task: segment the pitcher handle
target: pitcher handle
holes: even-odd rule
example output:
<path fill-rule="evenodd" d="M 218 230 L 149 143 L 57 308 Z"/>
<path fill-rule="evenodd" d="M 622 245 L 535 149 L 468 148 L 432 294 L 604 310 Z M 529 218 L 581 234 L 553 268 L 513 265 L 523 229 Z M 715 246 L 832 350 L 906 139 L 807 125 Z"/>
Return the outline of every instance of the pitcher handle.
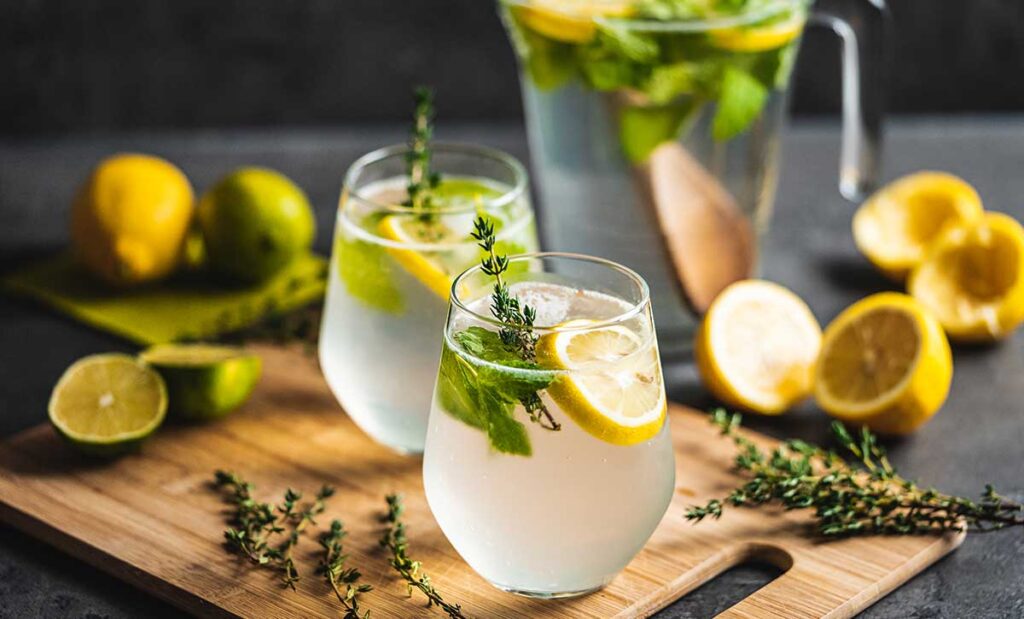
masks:
<path fill-rule="evenodd" d="M 860 0 L 856 2 L 843 2 L 843 15 L 824 10 L 814 10 L 807 24 L 828 28 L 840 38 L 842 63 L 842 139 L 839 169 L 839 189 L 842 196 L 851 201 L 858 201 L 875 188 L 879 176 L 885 96 L 884 80 L 889 40 L 890 16 L 885 0 Z"/>

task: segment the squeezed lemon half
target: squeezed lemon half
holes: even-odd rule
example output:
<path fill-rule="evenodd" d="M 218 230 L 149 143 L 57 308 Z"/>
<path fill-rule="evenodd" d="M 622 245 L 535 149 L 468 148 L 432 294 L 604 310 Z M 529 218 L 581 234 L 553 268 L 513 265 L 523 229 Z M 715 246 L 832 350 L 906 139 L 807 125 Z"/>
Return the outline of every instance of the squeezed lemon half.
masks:
<path fill-rule="evenodd" d="M 932 241 L 939 237 L 947 227 L 964 224 L 980 219 L 983 213 L 981 200 L 974 188 L 962 179 L 947 173 L 926 171 L 905 176 L 887 185 L 871 196 L 858 210 L 853 219 L 853 235 L 857 247 L 874 265 L 891 278 L 901 281 L 923 260 Z"/>
<path fill-rule="evenodd" d="M 704 318 L 695 340 L 695 357 L 698 369 L 706 386 L 717 398 L 730 405 L 759 413 L 772 415 L 781 414 L 811 393 L 813 386 L 813 370 L 821 345 L 821 328 L 806 304 L 788 289 L 770 282 L 757 280 L 745 280 L 730 285 L 713 302 Z"/>
<path fill-rule="evenodd" d="M 543 365 L 569 371 L 559 376 L 546 390 L 550 396 L 574 422 L 590 434 L 606 442 L 618 445 L 633 445 L 650 439 L 658 434 L 665 422 L 667 403 L 656 346 L 647 347 L 638 335 L 623 326 L 612 325 L 592 330 L 565 331 L 543 335 L 537 343 L 537 358 Z M 584 327 L 594 322 L 586 320 L 574 320 L 561 325 L 567 327 Z"/>
<path fill-rule="evenodd" d="M 821 353 L 816 370 L 815 396 L 819 406 L 831 415 L 847 423 L 867 426 L 876 432 L 888 434 L 906 434 L 915 430 L 931 418 L 943 404 L 948 394 L 953 372 L 952 358 L 948 342 L 941 326 L 922 304 L 904 294 L 887 292 L 869 296 L 846 309 L 826 328 Z"/>
<path fill-rule="evenodd" d="M 963 341 L 989 341 L 1001 339 L 1012 333 L 1024 320 L 1024 228 L 1013 218 L 1004 214 L 991 212 L 975 222 L 949 228 L 936 240 L 921 264 L 912 274 L 908 283 L 908 291 L 935 315 L 951 338 Z"/>

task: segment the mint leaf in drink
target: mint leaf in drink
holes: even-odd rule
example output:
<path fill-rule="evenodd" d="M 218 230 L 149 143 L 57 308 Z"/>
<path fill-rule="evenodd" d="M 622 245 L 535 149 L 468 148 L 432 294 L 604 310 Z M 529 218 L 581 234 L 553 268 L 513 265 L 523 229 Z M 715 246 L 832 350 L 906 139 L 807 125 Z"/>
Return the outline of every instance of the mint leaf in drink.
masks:
<path fill-rule="evenodd" d="M 676 140 L 682 135 L 700 107 L 700 102 L 690 99 L 671 104 L 660 106 L 625 106 L 620 113 L 620 141 L 626 158 L 633 164 L 643 163 L 656 148 L 663 143 Z"/>
<path fill-rule="evenodd" d="M 437 387 L 437 394 L 441 407 L 454 417 L 472 427 L 486 431 L 487 426 L 486 418 L 478 411 L 478 400 L 476 372 L 470 362 L 450 348 L 446 343 L 442 350 Z"/>
<path fill-rule="evenodd" d="M 728 66 L 724 71 L 720 95 L 712 125 L 712 137 L 718 141 L 727 141 L 745 132 L 760 114 L 767 100 L 768 90 L 761 82 L 744 70 L 734 66 Z"/>
<path fill-rule="evenodd" d="M 519 28 L 518 31 L 523 38 L 522 55 L 525 60 L 524 65 L 525 70 L 539 90 L 554 90 L 576 76 L 577 67 L 575 55 L 575 46 L 565 43 L 554 41 L 525 28 Z"/>

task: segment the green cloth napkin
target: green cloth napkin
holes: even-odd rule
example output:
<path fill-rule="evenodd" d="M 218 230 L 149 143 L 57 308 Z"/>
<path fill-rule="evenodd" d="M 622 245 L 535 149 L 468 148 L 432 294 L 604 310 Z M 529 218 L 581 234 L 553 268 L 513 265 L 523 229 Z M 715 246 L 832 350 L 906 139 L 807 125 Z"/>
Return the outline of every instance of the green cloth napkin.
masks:
<path fill-rule="evenodd" d="M 186 273 L 160 283 L 130 290 L 118 290 L 107 287 L 84 272 L 68 254 L 61 254 L 33 264 L 0 278 L 0 285 L 12 292 L 35 298 L 78 320 L 145 345 L 188 339 L 207 339 L 251 325 L 271 313 L 281 313 L 301 307 L 322 297 L 325 289 L 326 259 L 309 253 L 298 258 L 269 281 L 253 287 L 235 288 L 198 273 Z"/>

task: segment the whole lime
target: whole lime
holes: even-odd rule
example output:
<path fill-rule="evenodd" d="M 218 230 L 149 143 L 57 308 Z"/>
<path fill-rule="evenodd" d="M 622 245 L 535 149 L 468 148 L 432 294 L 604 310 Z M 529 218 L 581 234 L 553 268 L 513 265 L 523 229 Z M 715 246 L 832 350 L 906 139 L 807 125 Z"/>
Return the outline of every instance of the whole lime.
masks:
<path fill-rule="evenodd" d="M 284 175 L 269 169 L 249 167 L 238 169 L 222 179 L 202 196 L 198 210 L 198 221 L 205 243 L 207 263 L 214 272 L 245 283 L 254 283 L 266 280 L 311 246 L 315 233 L 315 220 L 307 197 L 299 187 Z"/>

